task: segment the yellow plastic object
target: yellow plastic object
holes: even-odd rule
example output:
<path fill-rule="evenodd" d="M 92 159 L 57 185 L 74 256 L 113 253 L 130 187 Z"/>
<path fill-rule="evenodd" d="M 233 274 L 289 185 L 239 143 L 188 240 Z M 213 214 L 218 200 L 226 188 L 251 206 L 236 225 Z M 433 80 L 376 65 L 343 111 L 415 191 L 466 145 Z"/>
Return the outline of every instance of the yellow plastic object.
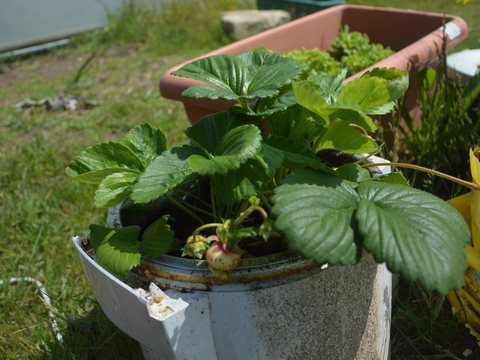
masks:
<path fill-rule="evenodd" d="M 458 321 L 465 323 L 470 330 L 472 335 L 476 336 L 480 341 L 480 191 L 473 190 L 469 193 L 447 201 L 453 206 L 462 214 L 470 228 L 472 233 L 472 239 L 471 244 L 467 245 L 465 249 L 467 257 L 466 260 L 467 267 L 462 288 L 458 290 L 453 290 L 447 294 L 447 298 L 451 305 L 453 314 L 456 314 Z M 480 156 L 480 147 L 470 151 L 470 164 L 473 182 L 480 185 L 480 162 L 478 157 Z"/>
<path fill-rule="evenodd" d="M 478 250 L 480 250 L 480 191 L 472 191 L 471 206 L 471 217 L 472 237 L 473 247 Z M 480 153 L 480 148 L 473 149 L 475 150 L 470 150 L 470 164 L 472 174 L 473 182 L 478 185 L 480 182 L 480 163 L 478 157 Z"/>
<path fill-rule="evenodd" d="M 463 323 L 467 323 L 474 329 L 478 332 L 480 331 L 480 304 L 476 301 L 467 292 L 462 289 L 458 289 L 450 292 L 447 297 L 452 307 L 452 312 L 457 315 L 458 320 Z"/>
<path fill-rule="evenodd" d="M 466 261 L 468 266 L 474 269 L 479 272 L 480 272 L 480 252 L 475 249 L 471 246 L 467 245 L 465 249 L 467 256 L 467 257 Z"/>
<path fill-rule="evenodd" d="M 458 211 L 459 211 L 466 221 L 471 231 L 471 206 L 472 192 L 467 193 L 449 200 L 446 201 L 451 205 Z"/>
<path fill-rule="evenodd" d="M 480 304 L 480 290 L 478 286 L 478 282 L 476 277 L 471 268 L 469 268 L 465 273 L 465 282 L 464 287 L 463 287 L 468 294 L 473 297 L 474 300 Z"/>

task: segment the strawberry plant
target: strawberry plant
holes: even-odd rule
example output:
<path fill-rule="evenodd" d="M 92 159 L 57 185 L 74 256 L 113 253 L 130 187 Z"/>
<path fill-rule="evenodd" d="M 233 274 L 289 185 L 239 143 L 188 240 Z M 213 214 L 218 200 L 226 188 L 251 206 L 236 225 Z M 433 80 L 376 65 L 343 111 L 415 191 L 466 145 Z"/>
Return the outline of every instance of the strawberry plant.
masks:
<path fill-rule="evenodd" d="M 357 264 L 364 249 L 372 253 L 377 262 L 385 262 L 390 270 L 411 281 L 416 281 L 425 289 L 445 293 L 462 284 L 465 258 L 464 248 L 470 237 L 468 227 L 459 213 L 447 203 L 428 193 L 410 187 L 399 173 L 372 177 L 362 163 L 333 164 L 323 155 L 331 153 L 375 154 L 381 146 L 370 136 L 377 128 L 370 116 L 389 113 L 408 86 L 408 73 L 395 69 L 377 68 L 344 85 L 346 70 L 331 76 L 311 76 L 305 80 L 299 80 L 300 68 L 293 60 L 275 53 L 260 51 L 253 51 L 232 55 L 217 55 L 197 60 L 180 68 L 173 74 L 204 82 L 184 90 L 183 97 L 194 98 L 235 100 L 236 104 L 226 111 L 207 116 L 186 129 L 187 142 L 169 148 L 161 131 L 147 124 L 136 127 L 120 142 L 105 142 L 86 149 L 73 159 L 65 171 L 76 180 L 99 185 L 94 199 L 97 206 L 108 207 L 124 202 L 156 210 L 154 220 L 142 227 L 134 225 L 115 230 L 92 224 L 91 241 L 102 266 L 121 278 L 133 267 L 139 264 L 141 255 L 175 254 L 182 248 L 184 255 L 196 258 L 206 257 L 213 274 L 225 278 L 242 257 L 251 257 L 259 247 L 276 251 L 289 250 L 321 264 Z"/>

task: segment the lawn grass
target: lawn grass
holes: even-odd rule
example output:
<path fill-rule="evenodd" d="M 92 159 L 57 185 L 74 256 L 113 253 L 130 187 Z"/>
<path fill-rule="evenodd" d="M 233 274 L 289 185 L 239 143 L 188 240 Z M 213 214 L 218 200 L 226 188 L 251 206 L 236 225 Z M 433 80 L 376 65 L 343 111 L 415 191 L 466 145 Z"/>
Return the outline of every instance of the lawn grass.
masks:
<path fill-rule="evenodd" d="M 48 313 L 35 287 L 25 281 L 11 286 L 7 282 L 0 286 L 0 359 L 7 359 L 132 359 L 141 358 L 138 345 L 114 327 L 101 311 L 86 281 L 70 240 L 73 235 L 85 235 L 90 223 L 105 223 L 106 210 L 93 208 L 92 200 L 94 188 L 77 183 L 65 175 L 65 167 L 75 154 L 85 147 L 106 139 L 120 139 L 132 127 L 140 123 L 149 122 L 165 131 L 171 145 L 184 139 L 182 130 L 189 124 L 181 104 L 158 97 L 158 80 L 168 68 L 193 56 L 229 42 L 221 32 L 218 17 L 220 11 L 242 7 L 242 2 L 218 0 L 213 2 L 196 1 L 196 5 L 185 6 L 186 1 L 178 1 L 165 15 L 134 8 L 131 23 L 125 23 L 127 11 L 111 21 L 111 27 L 73 38 L 71 46 L 48 53 L 2 63 L 0 81 L 0 202 L 3 206 L 0 216 L 0 226 L 3 237 L 0 247 L 2 281 L 15 277 L 33 277 L 42 282 L 51 297 L 66 348 L 59 346 L 50 326 Z M 19 114 L 12 105 L 27 98 L 38 100 L 48 96 L 53 98 L 60 93 L 81 95 L 89 99 L 101 101 L 100 106 L 74 111 L 48 111 L 36 107 Z M 198 24 L 183 31 L 179 27 L 188 16 Z M 78 71 L 95 50 L 96 55 L 76 80 Z M 137 31 L 145 28 L 137 24 L 150 24 L 149 33 Z M 169 42 L 167 32 L 176 36 Z"/>
<path fill-rule="evenodd" d="M 1 249 L 2 263 L 1 267 L 3 278 L 32 276 L 45 283 L 55 307 L 68 317 L 88 317 L 91 311 L 98 313 L 98 308 L 83 275 L 69 238 L 75 234 L 84 235 L 89 223 L 103 223 L 106 211 L 93 208 L 91 201 L 94 189 L 71 181 L 65 174 L 65 166 L 80 149 L 106 138 L 115 139 L 125 134 L 131 126 L 148 121 L 165 130 L 172 144 L 184 139 L 178 128 L 188 125 L 183 109 L 177 104 L 173 104 L 159 98 L 156 88 L 156 81 L 168 67 L 179 61 L 178 57 L 171 57 L 171 63 L 158 64 L 137 54 L 127 56 L 117 56 L 92 64 L 92 74 L 105 73 L 105 79 L 81 92 L 90 98 L 103 100 L 103 104 L 94 108 L 72 112 L 64 111 L 48 112 L 38 107 L 19 114 L 9 106 L 26 97 L 41 99 L 45 96 L 54 96 L 60 90 L 51 86 L 44 86 L 46 80 L 39 77 L 30 82 L 28 87 L 16 86 L 0 90 L 2 101 L 0 140 L 1 148 L 0 162 L 2 166 L 0 200 L 4 207 L 0 215 L 3 238 Z M 13 286 L 3 285 L 0 294 L 2 313 L 0 342 L 6 349 L 0 349 L 0 359 L 3 351 L 10 358 L 25 358 L 43 353 L 42 344 L 52 338 L 47 315 L 34 288 L 28 284 L 20 284 Z M 55 55 L 49 54 L 18 64 L 14 72 L 35 61 L 45 62 L 54 61 Z M 74 69 L 71 74 L 47 80 L 56 83 L 60 88 L 75 73 Z"/>
<path fill-rule="evenodd" d="M 0 63 L 0 205 L 0 228 L 4 239 L 0 243 L 0 281 L 15 277 L 32 277 L 42 282 L 50 296 L 63 339 L 63 347 L 57 340 L 50 324 L 47 308 L 39 296 L 35 286 L 27 282 L 0 284 L 0 359 L 141 359 L 139 346 L 110 323 L 99 307 L 86 281 L 70 240 L 73 235 L 84 235 L 90 223 L 105 223 L 105 210 L 93 208 L 94 188 L 76 182 L 66 176 L 64 169 L 73 156 L 85 147 L 107 139 L 120 140 L 130 128 L 140 123 L 149 122 L 165 131 L 171 144 L 181 141 L 188 122 L 181 104 L 158 97 L 158 82 L 164 71 L 186 59 L 228 43 L 219 26 L 218 15 L 221 10 L 253 7 L 251 2 L 231 0 L 193 1 L 179 0 L 159 14 L 152 9 L 128 8 L 118 16 L 112 17 L 108 28 L 73 38 L 70 46 L 52 52 Z M 36 107 L 20 113 L 11 106 L 27 98 L 38 100 L 48 96 L 52 98 L 61 93 L 81 95 L 88 99 L 100 101 L 100 105 L 73 111 L 49 111 Z M 478 2 L 465 6 L 454 4 L 454 0 L 432 1 L 407 0 L 403 1 L 387 0 L 383 1 L 347 1 L 352 3 L 432 10 L 460 15 L 468 21 L 478 9 Z M 79 71 L 94 52 L 95 55 L 80 74 Z M 468 47 L 479 47 L 474 38 Z M 195 20 L 195 26 L 185 24 Z M 430 9 L 433 2 L 439 7 Z"/>

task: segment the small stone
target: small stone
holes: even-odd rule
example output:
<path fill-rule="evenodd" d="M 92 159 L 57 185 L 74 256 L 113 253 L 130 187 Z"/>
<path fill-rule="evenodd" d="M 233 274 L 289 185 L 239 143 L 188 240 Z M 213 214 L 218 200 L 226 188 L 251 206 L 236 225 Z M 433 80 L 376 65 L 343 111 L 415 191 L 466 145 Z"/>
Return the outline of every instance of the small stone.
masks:
<path fill-rule="evenodd" d="M 463 352 L 463 356 L 467 357 L 471 355 L 473 352 L 471 349 L 467 349 Z"/>
<path fill-rule="evenodd" d="M 284 10 L 240 10 L 236 11 L 223 12 L 222 16 L 222 26 L 225 32 L 229 35 L 239 39 L 247 37 L 275 27 L 286 23 L 290 21 L 291 17 L 290 13 Z"/>

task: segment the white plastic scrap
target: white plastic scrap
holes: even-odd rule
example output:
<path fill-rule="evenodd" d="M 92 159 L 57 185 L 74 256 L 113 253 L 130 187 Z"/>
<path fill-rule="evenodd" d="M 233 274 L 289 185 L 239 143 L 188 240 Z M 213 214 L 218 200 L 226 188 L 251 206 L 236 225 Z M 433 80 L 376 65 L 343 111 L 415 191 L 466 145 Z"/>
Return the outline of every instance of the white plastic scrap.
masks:
<path fill-rule="evenodd" d="M 172 315 L 186 308 L 189 304 L 181 299 L 174 299 L 170 297 L 157 286 L 152 282 L 149 287 L 149 293 L 142 289 L 138 289 L 136 290 L 140 300 L 145 303 L 151 316 L 159 320 L 163 320 Z"/>

